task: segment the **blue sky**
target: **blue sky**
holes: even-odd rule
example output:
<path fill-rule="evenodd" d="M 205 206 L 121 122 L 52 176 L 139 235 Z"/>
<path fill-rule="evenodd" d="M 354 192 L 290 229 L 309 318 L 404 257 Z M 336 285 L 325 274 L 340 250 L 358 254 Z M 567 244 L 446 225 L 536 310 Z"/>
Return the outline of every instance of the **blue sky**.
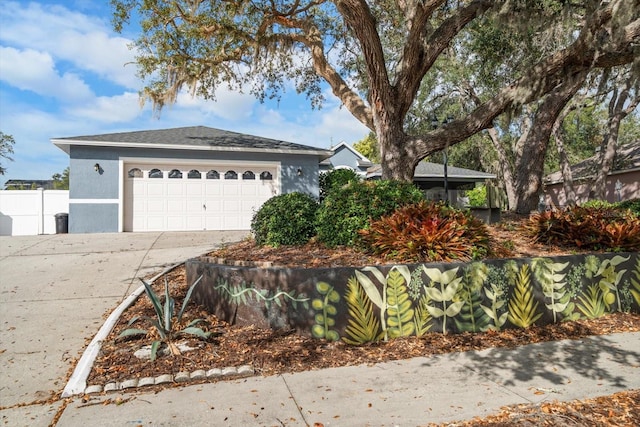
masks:
<path fill-rule="evenodd" d="M 0 180 L 0 189 L 8 179 L 48 179 L 68 166 L 68 156 L 50 142 L 51 138 L 129 131 L 201 125 L 326 148 L 344 141 L 352 143 L 364 137 L 369 131 L 340 106 L 340 102 L 327 90 L 327 101 L 321 110 L 312 110 L 306 97 L 296 94 L 292 86 L 279 102 L 259 102 L 250 95 L 234 92 L 221 88 L 217 93 L 217 102 L 193 98 L 186 93 L 180 95 L 176 104 L 163 110 L 159 118 L 153 115 L 149 105 L 140 108 L 138 94 L 141 87 L 134 65 L 124 65 L 133 61 L 134 55 L 127 47 L 135 35 L 130 28 L 126 34 L 115 33 L 111 26 L 111 14 L 108 1 L 71 0 L 67 1 L 3 1 L 0 10 L 0 131 L 13 136 L 16 142 L 12 162 L 0 159 L 7 172 Z"/>

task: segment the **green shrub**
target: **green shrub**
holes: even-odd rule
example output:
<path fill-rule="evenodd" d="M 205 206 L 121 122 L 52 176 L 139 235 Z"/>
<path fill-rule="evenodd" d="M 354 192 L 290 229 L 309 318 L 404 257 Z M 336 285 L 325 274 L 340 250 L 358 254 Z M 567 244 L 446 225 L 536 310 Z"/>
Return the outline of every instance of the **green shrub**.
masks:
<path fill-rule="evenodd" d="M 487 190 L 486 186 L 482 185 L 475 187 L 471 190 L 466 191 L 466 195 L 469 199 L 469 207 L 483 207 L 487 205 Z"/>
<path fill-rule="evenodd" d="M 302 245 L 315 235 L 315 228 L 314 224 L 318 203 L 314 198 L 306 194 L 295 192 L 273 197 L 263 204 L 253 217 L 251 224 L 251 230 L 258 245 L 268 245 L 276 247 L 282 245 Z"/>
<path fill-rule="evenodd" d="M 532 215 L 529 220 L 524 226 L 524 231 L 535 240 L 543 243 L 564 246 L 573 246 L 584 249 L 620 251 L 640 251 L 640 219 L 630 211 L 609 207 L 597 208 L 580 206 L 562 211 L 550 211 Z"/>
<path fill-rule="evenodd" d="M 490 251 L 490 240 L 487 227 L 482 221 L 473 217 L 469 211 L 462 211 L 441 203 L 422 201 L 416 204 L 402 207 L 391 214 L 371 223 L 369 229 L 360 231 L 365 250 L 401 262 L 428 262 L 477 259 L 486 256 Z"/>
<path fill-rule="evenodd" d="M 628 209 L 637 216 L 640 217 L 640 198 L 635 198 L 637 199 L 632 199 L 617 203 L 617 206 L 622 209 Z"/>
<path fill-rule="evenodd" d="M 328 172 L 320 173 L 319 180 L 320 199 L 321 201 L 330 193 L 332 189 L 341 187 L 352 182 L 360 181 L 360 178 L 356 172 L 350 169 L 335 169 Z"/>
<path fill-rule="evenodd" d="M 581 207 L 588 208 L 602 209 L 609 208 L 614 208 L 617 206 L 616 205 L 607 201 L 595 199 L 594 199 L 584 202 L 586 203 L 581 204 Z"/>
<path fill-rule="evenodd" d="M 423 199 L 423 193 L 411 183 L 387 180 L 379 180 L 377 181 L 363 181 L 351 182 L 343 186 L 333 188 L 321 204 L 317 214 L 316 223 L 319 241 L 330 247 L 342 245 L 354 246 L 359 239 L 358 231 L 368 227 L 370 220 L 375 220 L 391 213 L 400 206 L 416 203 Z"/>

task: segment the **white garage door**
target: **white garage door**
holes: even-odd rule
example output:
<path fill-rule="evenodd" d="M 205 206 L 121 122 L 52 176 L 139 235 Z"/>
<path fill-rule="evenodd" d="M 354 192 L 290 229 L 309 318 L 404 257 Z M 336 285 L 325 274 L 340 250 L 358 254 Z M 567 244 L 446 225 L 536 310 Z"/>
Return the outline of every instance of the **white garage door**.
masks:
<path fill-rule="evenodd" d="M 277 194 L 276 175 L 276 167 L 207 165 L 200 166 L 172 164 L 140 164 L 126 163 L 124 169 L 124 231 L 170 231 L 207 230 L 248 230 L 254 213 L 265 201 Z"/>

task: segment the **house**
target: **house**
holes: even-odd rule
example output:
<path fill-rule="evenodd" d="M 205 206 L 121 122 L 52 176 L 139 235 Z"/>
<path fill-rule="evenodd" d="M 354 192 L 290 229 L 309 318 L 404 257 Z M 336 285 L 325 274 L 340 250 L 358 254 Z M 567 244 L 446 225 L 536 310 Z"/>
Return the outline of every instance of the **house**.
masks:
<path fill-rule="evenodd" d="M 373 163 L 367 158 L 351 146 L 344 141 L 332 148 L 333 152 L 332 156 L 324 160 L 320 164 L 320 171 L 325 172 L 334 169 L 348 168 L 356 172 L 360 176 L 365 177 L 369 168 L 373 166 Z"/>
<path fill-rule="evenodd" d="M 347 168 L 353 170 L 365 179 L 380 179 L 382 174 L 381 165 L 372 163 L 371 161 L 345 142 L 342 142 L 334 148 L 334 154 L 320 163 L 320 171 L 324 172 L 333 169 Z M 426 197 L 431 200 L 446 200 L 445 187 L 445 177 L 444 165 L 427 162 L 420 162 L 414 172 L 414 183 L 425 192 Z M 458 191 L 462 186 L 466 187 L 470 184 L 484 183 L 489 179 L 495 179 L 497 175 L 447 165 L 447 184 L 450 203 L 456 203 L 458 198 Z"/>
<path fill-rule="evenodd" d="M 614 202 L 631 199 L 640 198 L 640 140 L 618 147 L 611 170 L 606 180 L 606 188 L 605 197 L 608 202 Z M 598 154 L 595 155 L 576 164 L 571 167 L 574 190 L 576 194 L 576 203 L 580 204 L 589 201 L 592 184 L 599 167 L 598 160 Z M 564 192 L 562 172 L 558 171 L 544 177 L 544 188 L 547 205 L 561 207 L 566 205 L 566 197 Z"/>
<path fill-rule="evenodd" d="M 425 192 L 427 199 L 434 200 L 444 200 L 448 198 L 449 202 L 453 204 L 458 204 L 459 189 L 462 187 L 468 187 L 469 184 L 484 183 L 490 179 L 495 179 L 496 175 L 488 173 L 447 165 L 446 183 L 447 191 L 445 191 L 445 169 L 443 164 L 439 164 L 421 161 L 416 167 L 414 174 L 414 183 Z M 376 165 L 367 170 L 366 179 L 380 179 L 382 174 L 382 170 L 380 165 Z"/>
<path fill-rule="evenodd" d="M 318 196 L 319 163 L 331 156 L 333 151 L 298 144 L 201 126 L 59 138 L 50 141 L 70 155 L 69 232 L 78 233 L 136 231 L 248 230 L 254 212 L 268 199 L 275 195 L 298 191 Z"/>

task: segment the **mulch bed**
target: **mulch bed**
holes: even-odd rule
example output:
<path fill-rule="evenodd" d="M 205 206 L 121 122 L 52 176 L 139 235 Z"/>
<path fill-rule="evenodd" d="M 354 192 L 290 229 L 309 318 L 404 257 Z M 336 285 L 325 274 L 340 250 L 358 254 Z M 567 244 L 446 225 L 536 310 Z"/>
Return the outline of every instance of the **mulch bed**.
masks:
<path fill-rule="evenodd" d="M 616 313 L 599 318 L 523 329 L 512 329 L 475 334 L 469 333 L 450 335 L 430 333 L 420 337 L 407 337 L 361 346 L 351 346 L 341 342 L 330 342 L 301 336 L 289 330 L 266 330 L 253 327 L 239 327 L 225 323 L 191 302 L 183 318 L 182 327 L 195 318 L 205 319 L 203 328 L 214 333 L 214 337 L 205 342 L 197 339 L 180 340 L 197 349 L 175 356 L 162 356 L 153 361 L 136 358 L 132 353 L 152 341 L 151 335 L 140 339 L 116 340 L 121 331 L 127 328 L 127 322 L 135 316 L 155 316 L 151 303 L 143 295 L 128 309 L 103 345 L 88 380 L 91 385 L 134 378 L 153 377 L 163 374 L 173 374 L 233 366 L 251 365 L 257 374 L 265 376 L 335 367 L 382 362 L 438 354 L 499 347 L 514 347 L 532 343 L 620 332 L 640 331 L 640 315 Z M 461 426 L 482 425 L 640 425 L 640 391 L 630 391 L 587 401 L 567 403 L 545 403 L 541 405 L 504 408 L 502 413 L 485 419 L 456 423 Z M 269 261 L 276 265 L 332 266 L 341 265 L 372 265 L 387 261 L 343 248 L 328 250 L 313 242 L 303 248 L 256 248 L 252 241 L 245 241 L 217 251 L 213 256 L 230 259 Z M 514 225 L 520 220 L 516 218 L 491 227 L 492 235 L 502 257 L 547 256 L 567 253 L 567 249 L 537 245 L 519 236 Z M 170 292 L 180 306 L 187 289 L 184 267 L 178 267 L 166 276 L 170 286 Z M 155 285 L 160 294 L 165 280 L 160 278 Z"/>

